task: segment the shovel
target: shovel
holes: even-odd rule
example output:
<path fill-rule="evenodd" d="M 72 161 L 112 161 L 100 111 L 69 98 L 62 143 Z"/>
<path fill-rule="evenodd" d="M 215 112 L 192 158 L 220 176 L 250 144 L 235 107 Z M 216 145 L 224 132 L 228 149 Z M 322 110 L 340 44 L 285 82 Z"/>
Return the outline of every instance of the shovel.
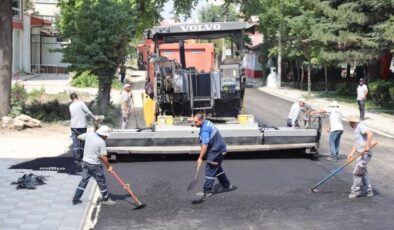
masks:
<path fill-rule="evenodd" d="M 141 209 L 145 207 L 146 205 L 140 202 L 133 192 L 130 187 L 130 184 L 125 184 L 124 182 L 117 174 L 114 170 L 110 171 L 110 172 L 115 178 L 118 182 L 123 188 L 125 191 L 129 193 L 129 194 L 135 202 L 136 204 L 136 208 L 134 209 Z"/>
<path fill-rule="evenodd" d="M 195 187 L 198 182 L 198 176 L 201 165 L 202 164 L 199 164 L 196 169 L 195 177 L 194 177 L 193 181 L 191 181 L 187 187 L 187 191 L 189 191 Z"/>

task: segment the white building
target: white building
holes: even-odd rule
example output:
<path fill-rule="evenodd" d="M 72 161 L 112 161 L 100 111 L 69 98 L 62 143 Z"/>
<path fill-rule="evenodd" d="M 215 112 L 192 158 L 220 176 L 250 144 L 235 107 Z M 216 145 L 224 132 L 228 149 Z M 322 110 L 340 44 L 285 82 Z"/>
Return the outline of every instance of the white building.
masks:
<path fill-rule="evenodd" d="M 51 30 L 52 22 L 39 17 L 31 16 L 27 14 L 24 14 L 24 0 L 13 0 L 13 59 L 12 72 L 14 76 L 18 73 L 22 72 L 29 73 L 35 72 L 38 73 L 63 73 L 68 64 L 61 62 L 62 58 L 62 53 L 58 52 L 53 52 L 52 49 L 61 48 L 62 43 Z M 51 0 L 36 0 L 36 2 L 47 2 L 45 9 L 55 9 L 57 1 Z M 52 14 L 48 13 L 47 18 L 54 20 L 57 11 L 55 10 Z"/>
<path fill-rule="evenodd" d="M 34 6 L 40 17 L 44 19 L 49 21 L 54 22 L 56 17 L 59 13 L 59 8 L 57 7 L 58 1 L 59 0 L 33 0 Z"/>

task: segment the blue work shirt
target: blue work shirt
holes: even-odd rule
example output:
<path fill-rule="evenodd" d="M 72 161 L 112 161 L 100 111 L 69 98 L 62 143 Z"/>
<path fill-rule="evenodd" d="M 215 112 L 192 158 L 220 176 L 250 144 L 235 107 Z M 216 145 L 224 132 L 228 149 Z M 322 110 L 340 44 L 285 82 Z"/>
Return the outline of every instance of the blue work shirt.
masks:
<path fill-rule="evenodd" d="M 201 126 L 199 136 L 201 145 L 202 144 L 206 144 L 208 145 L 207 156 L 207 161 L 210 162 L 214 160 L 217 156 L 226 152 L 227 150 L 226 146 L 222 137 L 219 132 L 219 131 L 216 127 L 211 121 L 205 120 Z"/>

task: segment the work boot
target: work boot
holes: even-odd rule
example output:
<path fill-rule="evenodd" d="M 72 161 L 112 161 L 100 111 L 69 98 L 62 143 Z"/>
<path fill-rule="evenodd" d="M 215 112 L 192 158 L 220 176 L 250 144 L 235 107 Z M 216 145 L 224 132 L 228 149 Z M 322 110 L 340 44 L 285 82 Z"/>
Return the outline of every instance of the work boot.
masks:
<path fill-rule="evenodd" d="M 114 201 L 110 198 L 109 198 L 105 200 L 102 200 L 102 204 L 107 205 L 111 205 L 109 206 L 115 205 L 118 203 Z"/>
<path fill-rule="evenodd" d="M 325 159 L 329 161 L 336 162 L 337 160 L 337 158 L 335 157 L 330 156 Z"/>
<path fill-rule="evenodd" d="M 373 197 L 374 195 L 374 191 L 372 190 L 368 190 L 366 194 L 367 197 Z"/>
<path fill-rule="evenodd" d="M 212 195 L 212 192 L 198 192 L 194 195 L 201 197 L 208 197 Z"/>
<path fill-rule="evenodd" d="M 82 203 L 82 201 L 80 200 L 74 200 L 73 199 L 72 204 L 75 205 Z"/>
<path fill-rule="evenodd" d="M 216 190 L 215 192 L 220 193 L 230 191 L 234 188 L 233 185 L 229 185 L 229 187 L 225 188 L 226 187 L 222 187 Z"/>
<path fill-rule="evenodd" d="M 348 198 L 351 199 L 357 198 L 360 197 L 360 194 L 358 194 L 351 192 L 353 193 L 350 193 Z"/>

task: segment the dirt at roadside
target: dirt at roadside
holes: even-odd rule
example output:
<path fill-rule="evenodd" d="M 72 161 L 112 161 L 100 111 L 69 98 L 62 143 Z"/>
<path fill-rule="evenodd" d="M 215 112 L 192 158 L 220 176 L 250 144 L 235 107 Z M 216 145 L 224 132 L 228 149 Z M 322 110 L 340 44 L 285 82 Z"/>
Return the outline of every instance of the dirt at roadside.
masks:
<path fill-rule="evenodd" d="M 21 131 L 5 129 L 0 129 L 0 158 L 20 159 L 23 158 L 30 159 L 40 157 L 53 157 L 69 153 L 71 142 L 69 125 L 63 124 L 44 124 L 42 128 L 28 129 L 21 130 Z"/>

